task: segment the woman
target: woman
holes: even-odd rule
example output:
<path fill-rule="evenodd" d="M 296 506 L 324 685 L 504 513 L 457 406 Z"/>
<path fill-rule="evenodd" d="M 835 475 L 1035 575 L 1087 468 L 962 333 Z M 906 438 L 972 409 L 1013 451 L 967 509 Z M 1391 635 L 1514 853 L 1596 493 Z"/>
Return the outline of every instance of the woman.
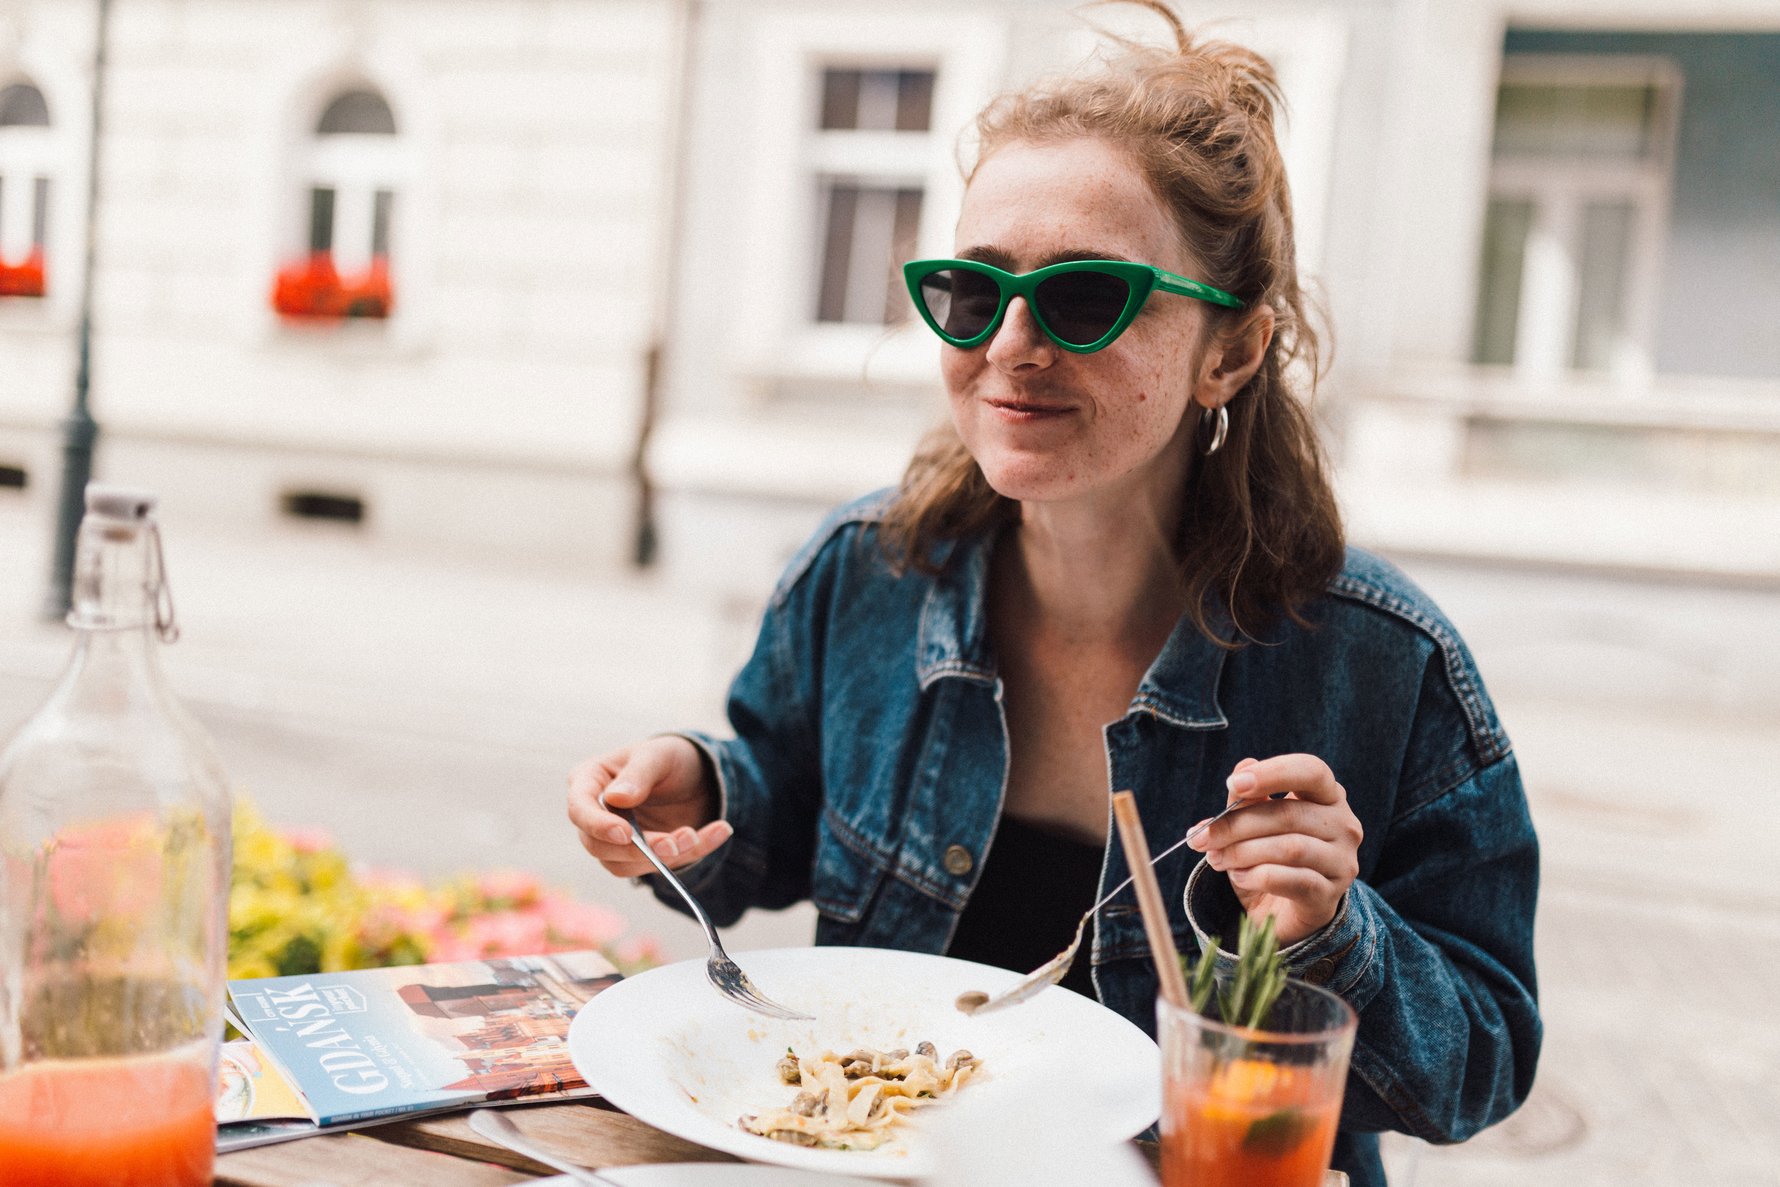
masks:
<path fill-rule="evenodd" d="M 1292 972 L 1344 995 L 1361 1017 L 1334 1164 L 1360 1184 L 1383 1182 L 1374 1132 L 1395 1128 L 1435 1142 L 1460 1140 L 1511 1112 L 1529 1090 L 1540 1040 L 1531 952 L 1537 849 L 1514 759 L 1461 640 L 1429 600 L 1395 569 L 1344 544 L 1311 422 L 1292 387 L 1291 363 L 1316 354 L 1295 272 L 1289 199 L 1273 128 L 1277 84 L 1267 63 L 1237 46 L 1194 42 L 1176 28 L 1176 52 L 1134 48 L 1100 73 L 1003 98 L 984 112 L 951 260 L 910 264 L 910 292 L 941 345 L 952 425 L 913 461 L 899 490 L 837 510 L 784 575 L 729 703 L 734 740 L 691 734 L 649 740 L 583 765 L 572 775 L 568 811 L 588 851 L 619 876 L 648 871 L 596 795 L 628 809 L 719 922 L 810 898 L 821 913 L 816 940 L 949 953 L 1027 970 L 1061 950 L 1082 910 L 1128 873 L 1109 831 L 1109 791 L 1132 788 L 1156 849 L 1235 799 L 1245 804 L 1195 840 L 1205 859 L 1169 858 L 1157 870 L 1183 952 L 1235 931 L 1235 914 L 1274 915 Z M 1153 1032 L 1157 981 L 1136 908 L 1124 897 L 1101 912 L 1074 985 Z"/>

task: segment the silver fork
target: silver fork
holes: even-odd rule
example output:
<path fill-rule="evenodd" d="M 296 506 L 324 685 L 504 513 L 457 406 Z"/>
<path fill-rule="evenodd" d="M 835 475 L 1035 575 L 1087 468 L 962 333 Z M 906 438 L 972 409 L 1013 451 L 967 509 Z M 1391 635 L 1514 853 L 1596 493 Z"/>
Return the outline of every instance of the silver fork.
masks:
<path fill-rule="evenodd" d="M 700 905 L 676 876 L 651 849 L 638 826 L 628 813 L 607 804 L 603 792 L 597 799 L 602 808 L 624 820 L 628 826 L 632 843 L 681 896 L 704 931 L 710 948 L 706 966 L 707 979 L 724 995 L 756 1013 L 787 1020 L 810 1020 L 812 1016 L 781 1006 L 761 994 L 742 970 L 725 952 L 715 928 Z"/>
<path fill-rule="evenodd" d="M 955 1007 L 970 1016 L 1025 1002 L 1040 991 L 1060 982 L 1071 968 L 1083 941 L 1087 925 L 1097 912 L 1134 881 L 1134 877 L 1128 877 L 1089 908 L 1080 919 L 1069 945 L 1049 961 L 1003 992 L 992 997 L 979 991 L 967 991 L 956 998 Z M 1230 802 L 1215 815 L 1191 829 L 1179 840 L 1151 858 L 1151 866 L 1185 846 L 1204 830 L 1236 808 L 1252 801 L 1239 799 Z"/>
<path fill-rule="evenodd" d="M 605 1177 L 596 1169 L 573 1162 L 527 1137 L 508 1117 L 492 1109 L 485 1108 L 472 1111 L 468 1117 L 468 1124 L 478 1134 L 542 1164 L 563 1172 L 576 1182 L 591 1187 L 618 1187 L 613 1180 Z"/>

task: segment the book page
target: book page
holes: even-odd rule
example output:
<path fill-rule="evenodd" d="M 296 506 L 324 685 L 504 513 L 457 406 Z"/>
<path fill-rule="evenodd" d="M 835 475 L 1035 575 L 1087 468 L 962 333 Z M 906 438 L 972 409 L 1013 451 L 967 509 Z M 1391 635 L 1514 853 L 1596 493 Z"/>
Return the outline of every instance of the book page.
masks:
<path fill-rule="evenodd" d="M 223 1043 L 219 1052 L 215 1112 L 219 1124 L 255 1120 L 291 1119 L 310 1120 L 310 1111 L 300 1095 L 249 1038 Z"/>

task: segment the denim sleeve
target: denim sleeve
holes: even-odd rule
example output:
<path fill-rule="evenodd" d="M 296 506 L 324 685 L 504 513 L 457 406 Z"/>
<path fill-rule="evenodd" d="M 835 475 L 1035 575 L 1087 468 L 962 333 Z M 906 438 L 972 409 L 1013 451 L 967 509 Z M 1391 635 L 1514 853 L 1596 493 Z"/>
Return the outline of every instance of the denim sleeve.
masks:
<path fill-rule="evenodd" d="M 1372 880 L 1354 882 L 1329 926 L 1284 950 L 1290 972 L 1338 993 L 1357 1010 L 1359 1023 L 1341 1121 L 1343 1130 L 1399 1130 L 1436 1144 L 1462 1141 L 1513 1112 L 1529 1092 L 1541 1043 L 1533 960 L 1533 918 L 1537 886 L 1537 845 L 1514 757 L 1508 753 L 1393 820 Z M 1236 901 L 1226 876 L 1201 863 L 1189 880 L 1188 913 L 1202 944 L 1209 934 L 1232 935 Z"/>
<path fill-rule="evenodd" d="M 680 734 L 699 748 L 719 791 L 719 815 L 735 829 L 731 839 L 703 860 L 676 872 L 719 927 L 733 924 L 749 907 L 783 908 L 808 898 L 821 786 L 818 724 L 815 713 L 814 664 L 806 655 L 809 632 L 798 628 L 809 612 L 809 581 L 781 590 L 768 608 L 752 655 L 731 685 L 726 711 L 735 736 L 726 740 L 696 731 Z M 648 878 L 658 899 L 684 911 L 684 901 L 658 874 Z"/>

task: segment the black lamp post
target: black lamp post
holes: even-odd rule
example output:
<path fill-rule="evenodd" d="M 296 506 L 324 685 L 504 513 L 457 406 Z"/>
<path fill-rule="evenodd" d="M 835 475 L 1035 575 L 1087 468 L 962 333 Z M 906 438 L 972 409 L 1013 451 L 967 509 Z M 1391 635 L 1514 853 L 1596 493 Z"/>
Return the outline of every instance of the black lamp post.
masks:
<path fill-rule="evenodd" d="M 73 405 L 63 424 L 63 467 L 57 516 L 53 569 L 43 611 L 45 619 L 61 619 L 70 608 L 76 534 L 84 508 L 84 490 L 91 476 L 94 445 L 98 435 L 98 425 L 89 412 L 90 361 L 92 329 L 92 305 L 100 149 L 106 57 L 111 0 L 98 0 L 93 64 L 87 186 L 77 348 L 78 355 Z"/>

